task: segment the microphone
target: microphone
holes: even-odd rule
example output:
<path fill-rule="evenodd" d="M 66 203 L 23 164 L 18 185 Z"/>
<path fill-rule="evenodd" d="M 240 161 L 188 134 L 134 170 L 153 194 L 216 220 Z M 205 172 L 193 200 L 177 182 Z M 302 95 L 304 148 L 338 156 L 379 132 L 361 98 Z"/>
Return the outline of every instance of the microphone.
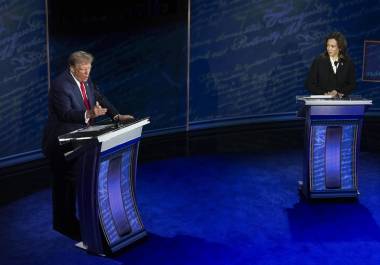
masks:
<path fill-rule="evenodd" d="M 102 107 L 106 107 L 107 109 L 107 115 L 111 120 L 114 128 L 119 128 L 119 123 L 120 123 L 117 110 L 109 101 L 100 91 L 94 81 L 93 83 L 92 81 L 95 98 L 99 102 Z M 113 118 L 117 115 L 116 119 Z"/>

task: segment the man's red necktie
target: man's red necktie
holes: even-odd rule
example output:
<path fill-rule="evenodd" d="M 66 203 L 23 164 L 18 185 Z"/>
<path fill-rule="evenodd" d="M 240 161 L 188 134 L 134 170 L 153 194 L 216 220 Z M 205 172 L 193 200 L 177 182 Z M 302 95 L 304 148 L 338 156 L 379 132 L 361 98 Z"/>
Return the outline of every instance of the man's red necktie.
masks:
<path fill-rule="evenodd" d="M 90 105 L 86 94 L 86 90 L 85 87 L 84 82 L 80 82 L 80 87 L 83 99 L 84 104 L 87 110 L 90 110 Z"/>

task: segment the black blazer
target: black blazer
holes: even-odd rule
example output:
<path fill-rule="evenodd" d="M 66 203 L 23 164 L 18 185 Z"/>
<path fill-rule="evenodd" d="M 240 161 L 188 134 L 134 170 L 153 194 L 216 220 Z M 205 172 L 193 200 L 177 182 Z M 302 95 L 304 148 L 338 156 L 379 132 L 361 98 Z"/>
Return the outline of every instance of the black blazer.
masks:
<path fill-rule="evenodd" d="M 351 93 L 356 86 L 355 73 L 355 69 L 351 59 L 347 56 L 344 58 L 339 59 L 339 65 L 337 69 L 337 73 L 335 74 L 332 67 L 329 56 L 324 55 L 326 54 L 321 54 L 314 60 L 311 66 L 305 85 L 311 94 L 318 94 L 320 95 L 335 89 L 340 93 L 347 95 Z"/>
<path fill-rule="evenodd" d="M 57 79 L 53 82 L 49 92 L 48 101 L 48 120 L 45 126 L 43 135 L 42 148 L 45 155 L 49 157 L 49 154 L 57 148 L 57 138 L 58 136 L 80 128 L 86 126 L 85 119 L 85 113 L 86 109 L 78 86 L 69 71 L 65 71 L 57 77 Z M 91 109 L 95 104 L 97 100 L 102 107 L 108 108 L 107 115 L 111 118 L 118 114 L 117 110 L 108 101 L 94 86 L 90 79 L 85 84 L 87 95 Z"/>

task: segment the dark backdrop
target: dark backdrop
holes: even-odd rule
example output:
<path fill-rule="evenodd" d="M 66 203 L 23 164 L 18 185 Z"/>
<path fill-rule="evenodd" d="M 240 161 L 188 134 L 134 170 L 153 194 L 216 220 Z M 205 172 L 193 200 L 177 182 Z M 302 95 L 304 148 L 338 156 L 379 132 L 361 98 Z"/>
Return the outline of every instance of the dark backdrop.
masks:
<path fill-rule="evenodd" d="M 66 60 L 69 54 L 73 51 L 81 49 L 92 53 L 95 57 L 92 78 L 99 88 L 122 113 L 128 113 L 138 117 L 151 117 L 151 123 L 144 131 L 151 131 L 183 129 L 185 125 L 187 46 L 187 8 L 186 1 L 177 0 L 165 1 L 149 0 L 141 1 L 109 1 L 105 4 L 92 1 L 53 1 L 49 2 L 49 23 L 52 79 L 67 66 Z"/>
<path fill-rule="evenodd" d="M 349 43 L 349 52 L 355 64 L 358 86 L 355 93 L 373 99 L 375 104 L 370 111 L 376 115 L 380 102 L 380 83 L 361 82 L 361 77 L 364 40 L 380 40 L 380 2 L 372 0 L 329 1 L 325 0 L 307 1 L 260 1 L 236 0 L 230 1 L 210 0 L 206 1 L 194 0 L 190 1 L 190 11 L 186 0 L 92 1 L 62 1 L 48 0 L 48 28 L 45 19 L 46 8 L 42 0 L 20 1 L 0 1 L 0 42 L 1 48 L 0 67 L 2 75 L 0 79 L 0 162 L 11 160 L 23 153 L 30 154 L 39 153 L 43 125 L 47 117 L 47 93 L 48 87 L 46 54 L 47 40 L 49 44 L 50 77 L 54 79 L 66 66 L 66 59 L 72 51 L 82 49 L 94 53 L 95 59 L 92 77 L 99 87 L 121 112 L 140 117 L 151 116 L 151 124 L 143 131 L 146 135 L 163 134 L 175 131 L 184 131 L 187 125 L 191 129 L 241 123 L 295 118 L 295 96 L 307 93 L 303 86 L 306 73 L 314 57 L 323 51 L 323 40 L 327 33 L 338 30 L 345 34 Z M 191 13 L 190 26 L 187 13 Z M 46 28 L 50 33 L 46 39 Z M 191 75 L 187 81 L 187 70 Z"/>
<path fill-rule="evenodd" d="M 0 159 L 4 157 L 25 153 L 33 156 L 40 145 L 42 127 L 46 117 L 47 103 L 48 74 L 47 70 L 46 31 L 45 3 L 44 0 L 19 0 L 7 1 L 1 0 L 0 5 L 0 116 Z"/>
<path fill-rule="evenodd" d="M 324 51 L 324 39 L 327 34 L 334 31 L 340 31 L 347 37 L 349 44 L 349 52 L 355 64 L 358 87 L 354 93 L 373 99 L 376 106 L 380 106 L 380 85 L 361 82 L 362 71 L 363 41 L 367 39 L 380 39 L 380 25 L 378 21 L 380 10 L 379 1 L 352 0 L 348 1 L 329 1 L 325 0 L 307 1 L 247 1 L 191 0 L 191 38 L 190 121 L 193 126 L 209 126 L 215 123 L 231 123 L 237 120 L 274 119 L 281 117 L 294 117 L 296 95 L 308 94 L 304 87 L 305 77 L 314 57 Z"/>

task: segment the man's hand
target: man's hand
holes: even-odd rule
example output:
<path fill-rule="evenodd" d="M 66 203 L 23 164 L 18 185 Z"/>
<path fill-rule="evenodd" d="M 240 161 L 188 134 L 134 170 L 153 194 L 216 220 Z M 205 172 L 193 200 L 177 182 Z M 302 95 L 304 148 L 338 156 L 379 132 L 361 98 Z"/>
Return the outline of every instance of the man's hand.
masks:
<path fill-rule="evenodd" d="M 90 119 L 92 119 L 101 116 L 105 115 L 107 111 L 107 108 L 102 108 L 98 101 L 96 104 L 90 111 L 86 111 L 86 117 Z"/>
<path fill-rule="evenodd" d="M 115 116 L 114 119 L 115 121 L 122 122 L 131 122 L 135 120 L 135 118 L 133 116 L 129 115 L 123 115 L 119 114 Z"/>
<path fill-rule="evenodd" d="M 330 91 L 326 93 L 325 94 L 325 95 L 329 95 L 335 97 L 339 96 L 338 95 L 338 92 L 335 90 L 331 90 L 333 91 Z"/>

